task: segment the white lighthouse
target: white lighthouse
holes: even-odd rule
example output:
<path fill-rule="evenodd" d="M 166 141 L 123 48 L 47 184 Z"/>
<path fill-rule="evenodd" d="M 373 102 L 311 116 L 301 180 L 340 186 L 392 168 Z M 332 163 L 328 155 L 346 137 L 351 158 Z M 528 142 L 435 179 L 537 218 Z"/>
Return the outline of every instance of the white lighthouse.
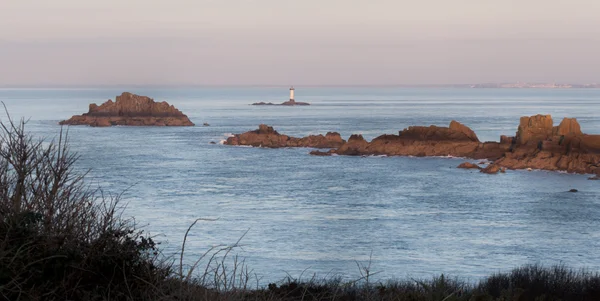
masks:
<path fill-rule="evenodd" d="M 290 101 L 292 102 L 296 101 L 294 99 L 294 88 L 293 85 L 290 89 Z"/>

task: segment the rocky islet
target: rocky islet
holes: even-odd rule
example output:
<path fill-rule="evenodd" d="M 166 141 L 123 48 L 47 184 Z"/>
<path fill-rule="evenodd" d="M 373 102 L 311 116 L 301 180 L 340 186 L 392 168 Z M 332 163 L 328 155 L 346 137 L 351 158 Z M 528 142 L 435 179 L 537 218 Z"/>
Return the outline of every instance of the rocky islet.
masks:
<path fill-rule="evenodd" d="M 88 113 L 80 115 L 76 115 L 67 120 L 64 120 L 58 123 L 64 125 L 87 125 L 97 127 L 105 127 L 118 125 L 125 126 L 195 126 L 188 117 L 179 110 L 166 102 L 156 102 L 151 98 L 134 94 L 128 92 L 124 92 L 113 101 L 109 100 L 100 105 L 90 104 Z"/>
<path fill-rule="evenodd" d="M 449 156 L 476 159 L 486 159 L 493 162 L 484 168 L 471 164 L 461 164 L 460 168 L 476 168 L 485 173 L 496 173 L 511 169 L 536 169 L 600 175 L 600 135 L 591 135 L 583 133 L 579 124 L 575 118 L 564 118 L 558 126 L 554 126 L 551 115 L 522 116 L 515 136 L 500 136 L 500 142 L 480 142 L 475 133 L 468 127 L 456 121 L 452 121 L 448 127 L 430 126 L 411 126 L 401 131 L 396 135 L 385 134 L 375 138 L 369 142 L 360 135 L 353 135 L 345 142 L 338 133 L 329 133 L 325 136 L 310 136 L 302 138 L 295 138 L 277 133 L 272 127 L 261 125 L 258 130 L 236 135 L 228 139 L 224 144 L 233 145 L 245 145 L 269 147 L 297 147 L 330 148 L 329 152 L 317 150 L 311 152 L 312 155 L 327 156 L 335 154 L 353 156 L 376 155 L 399 156 Z"/>

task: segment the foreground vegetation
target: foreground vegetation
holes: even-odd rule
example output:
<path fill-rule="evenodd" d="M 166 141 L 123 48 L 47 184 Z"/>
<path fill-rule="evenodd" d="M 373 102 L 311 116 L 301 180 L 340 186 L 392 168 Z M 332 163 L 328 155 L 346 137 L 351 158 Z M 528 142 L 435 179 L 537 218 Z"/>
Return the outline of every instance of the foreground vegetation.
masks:
<path fill-rule="evenodd" d="M 85 175 L 74 171 L 77 156 L 69 151 L 66 135 L 61 134 L 56 140 L 44 142 L 26 134 L 24 121 L 16 123 L 9 121 L 0 125 L 0 300 L 416 300 L 482 300 L 600 300 L 600 274 L 581 271 L 574 271 L 563 266 L 545 267 L 533 265 L 517 268 L 507 273 L 495 274 L 475 284 L 441 276 L 426 280 L 373 282 L 369 267 L 359 266 L 361 277 L 354 281 L 344 281 L 340 279 L 288 279 L 262 287 L 254 283 L 255 277 L 242 260 L 230 255 L 237 245 L 215 247 L 207 251 L 191 266 L 183 266 L 185 241 L 177 258 L 163 256 L 157 243 L 136 226 L 133 220 L 123 217 L 118 195 L 107 195 L 85 183 Z"/>

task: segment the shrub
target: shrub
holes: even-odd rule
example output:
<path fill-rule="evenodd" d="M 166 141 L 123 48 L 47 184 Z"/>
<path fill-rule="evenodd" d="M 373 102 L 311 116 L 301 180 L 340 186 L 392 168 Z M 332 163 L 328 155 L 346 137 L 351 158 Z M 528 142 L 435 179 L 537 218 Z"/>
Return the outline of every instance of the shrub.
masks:
<path fill-rule="evenodd" d="M 119 196 L 104 196 L 101 191 L 92 189 L 84 180 L 86 173 L 76 173 L 73 167 L 78 158 L 68 147 L 68 134 L 61 132 L 57 139 L 50 141 L 35 138 L 25 132 L 25 121 L 15 122 L 9 118 L 9 122 L 0 122 L 0 297 L 9 300 L 107 300 L 143 299 L 151 295 L 162 281 L 170 274 L 169 266 L 158 262 L 158 250 L 154 241 L 136 228 L 133 221 L 121 218 L 122 209 L 119 205 Z"/>

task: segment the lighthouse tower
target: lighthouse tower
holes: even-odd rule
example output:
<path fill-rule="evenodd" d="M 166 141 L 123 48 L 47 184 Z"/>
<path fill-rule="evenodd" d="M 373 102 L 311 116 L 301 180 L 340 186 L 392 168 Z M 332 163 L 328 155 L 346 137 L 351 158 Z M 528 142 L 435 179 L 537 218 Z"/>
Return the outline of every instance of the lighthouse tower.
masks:
<path fill-rule="evenodd" d="M 293 85 L 290 89 L 290 102 L 294 102 L 295 101 L 294 98 L 294 88 Z"/>

